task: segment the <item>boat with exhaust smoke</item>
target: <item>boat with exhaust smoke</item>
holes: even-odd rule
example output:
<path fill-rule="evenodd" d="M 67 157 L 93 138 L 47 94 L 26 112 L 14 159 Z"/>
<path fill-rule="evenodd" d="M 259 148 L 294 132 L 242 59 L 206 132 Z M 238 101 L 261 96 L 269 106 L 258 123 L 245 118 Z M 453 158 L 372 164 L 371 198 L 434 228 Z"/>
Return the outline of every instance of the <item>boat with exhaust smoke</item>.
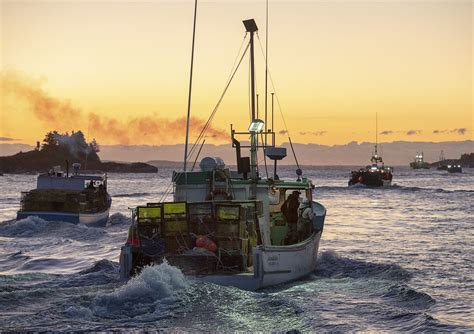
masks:
<path fill-rule="evenodd" d="M 295 180 L 280 180 L 277 174 L 277 161 L 287 157 L 286 148 L 275 146 L 275 132 L 267 127 L 266 123 L 256 117 L 255 109 L 254 70 L 254 36 L 258 26 L 253 19 L 243 21 L 250 40 L 241 59 L 250 47 L 251 79 L 251 121 L 247 132 L 238 132 L 231 126 L 232 146 L 235 150 L 237 170 L 230 170 L 220 158 L 206 157 L 201 160 L 198 171 L 186 169 L 186 152 L 183 171 L 174 171 L 172 178 L 173 200 L 168 202 L 147 203 L 132 209 L 132 223 L 126 243 L 121 249 L 120 262 L 120 274 L 122 279 L 128 279 L 140 272 L 143 266 L 162 263 L 166 261 L 182 270 L 184 274 L 197 280 L 249 290 L 255 290 L 300 279 L 314 271 L 326 213 L 325 207 L 314 200 L 314 185 L 298 167 Z M 274 161 L 274 177 L 261 177 L 258 165 L 258 151 L 264 151 L 264 157 Z M 242 157 L 242 148 L 250 149 L 250 157 Z M 250 138 L 250 144 L 241 143 L 238 137 Z"/>
<path fill-rule="evenodd" d="M 69 175 L 68 161 L 67 163 L 66 174 L 62 171 L 60 166 L 56 166 L 47 173 L 38 175 L 36 189 L 21 193 L 21 207 L 17 214 L 17 220 L 33 216 L 49 221 L 58 221 L 97 227 L 105 227 L 108 220 L 111 203 L 111 198 L 107 191 L 107 178 L 106 174 L 80 174 L 80 163 L 73 163 L 73 175 Z"/>

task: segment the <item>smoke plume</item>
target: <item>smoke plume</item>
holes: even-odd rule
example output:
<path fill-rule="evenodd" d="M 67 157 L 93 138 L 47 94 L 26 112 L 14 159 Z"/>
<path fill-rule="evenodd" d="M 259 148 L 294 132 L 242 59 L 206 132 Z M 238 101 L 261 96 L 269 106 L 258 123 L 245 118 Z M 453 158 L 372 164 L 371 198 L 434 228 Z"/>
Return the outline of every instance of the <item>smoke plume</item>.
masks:
<path fill-rule="evenodd" d="M 41 122 L 49 129 L 53 127 L 59 131 L 66 131 L 80 127 L 84 129 L 88 128 L 92 136 L 101 141 L 113 144 L 166 144 L 183 142 L 186 123 L 186 117 L 171 119 L 155 114 L 151 116 L 135 117 L 123 121 L 115 118 L 105 117 L 93 112 L 87 113 L 76 107 L 69 101 L 52 96 L 43 89 L 41 81 L 34 81 L 22 74 L 14 71 L 0 72 L 0 87 L 2 94 L 10 95 L 27 104 L 29 110 L 36 119 Z M 197 118 L 190 118 L 190 139 L 197 137 L 205 124 L 204 120 Z M 206 137 L 219 141 L 228 139 L 227 131 L 211 127 L 207 130 Z"/>

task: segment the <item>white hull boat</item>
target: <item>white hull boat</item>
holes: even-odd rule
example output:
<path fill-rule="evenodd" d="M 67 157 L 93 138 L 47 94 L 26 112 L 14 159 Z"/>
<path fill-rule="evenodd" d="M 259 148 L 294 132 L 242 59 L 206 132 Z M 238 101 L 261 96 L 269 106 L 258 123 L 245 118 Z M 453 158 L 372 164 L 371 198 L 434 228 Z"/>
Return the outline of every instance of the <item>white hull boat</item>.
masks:
<path fill-rule="evenodd" d="M 231 127 L 232 146 L 236 149 L 237 171 L 228 170 L 221 158 L 206 157 L 201 160 L 198 170 L 186 170 L 186 160 L 182 171 L 174 171 L 172 179 L 173 201 L 165 202 L 147 203 L 132 209 L 132 223 L 126 243 L 122 246 L 120 258 L 120 276 L 125 280 L 140 273 L 144 266 L 160 264 L 164 261 L 181 269 L 185 275 L 196 280 L 249 290 L 256 290 L 301 279 L 315 271 L 320 240 L 323 230 L 326 213 L 324 206 L 313 200 L 314 186 L 298 167 L 296 180 L 280 180 L 277 174 L 277 161 L 287 157 L 286 148 L 275 147 L 275 131 L 267 128 L 263 121 L 255 117 L 254 64 L 254 35 L 258 29 L 254 20 L 245 20 L 244 24 L 250 39 L 241 59 L 250 49 L 251 75 L 251 100 L 252 110 L 250 127 L 244 132 L 237 132 Z M 269 159 L 274 161 L 274 172 L 272 177 L 263 178 L 259 174 L 257 154 L 259 150 Z M 250 148 L 250 157 L 241 157 L 241 147 Z M 238 138 L 250 138 L 250 144 L 241 145 Z"/>

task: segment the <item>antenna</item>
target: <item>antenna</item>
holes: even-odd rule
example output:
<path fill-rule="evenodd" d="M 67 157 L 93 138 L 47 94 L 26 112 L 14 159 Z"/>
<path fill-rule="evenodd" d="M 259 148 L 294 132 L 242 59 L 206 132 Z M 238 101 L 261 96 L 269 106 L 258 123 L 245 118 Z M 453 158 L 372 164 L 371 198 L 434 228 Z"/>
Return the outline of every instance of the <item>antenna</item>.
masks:
<path fill-rule="evenodd" d="M 268 0 L 266 0 L 266 32 L 265 37 L 266 35 L 265 46 L 265 130 L 266 134 L 268 132 L 267 119 L 267 112 L 268 88 L 267 84 L 268 80 Z M 267 136 L 265 136 L 265 145 L 266 147 L 267 140 Z M 273 130 L 273 125 L 272 127 L 272 132 Z"/>
<path fill-rule="evenodd" d="M 375 153 L 376 157 L 377 155 L 378 151 L 377 153 L 378 137 L 378 114 L 376 111 L 376 138 L 375 149 Z"/>
<path fill-rule="evenodd" d="M 272 129 L 271 127 L 272 131 L 275 131 L 274 126 L 274 95 L 275 93 L 273 92 L 271 93 L 272 97 Z"/>
<path fill-rule="evenodd" d="M 190 69 L 190 78 L 189 83 L 188 102 L 187 112 L 186 131 L 185 145 L 184 160 L 184 164 L 183 169 L 186 173 L 186 169 L 188 149 L 189 127 L 190 118 L 191 98 L 192 86 L 193 70 L 194 54 L 195 36 L 196 24 L 197 4 L 197 0 L 195 0 L 194 17 L 193 29 L 192 44 L 191 62 Z"/>
<path fill-rule="evenodd" d="M 257 198 L 257 185 L 258 179 L 257 162 L 257 133 L 262 131 L 264 125 L 262 120 L 256 119 L 255 114 L 255 75 L 254 68 L 255 70 L 254 53 L 254 35 L 258 30 L 256 23 L 253 19 L 249 19 L 243 21 L 246 30 L 250 35 L 250 60 L 251 82 L 251 118 L 252 116 L 251 124 L 249 130 L 251 133 L 251 145 L 250 151 L 251 155 L 250 159 L 251 175 L 252 183 L 251 198 Z"/>

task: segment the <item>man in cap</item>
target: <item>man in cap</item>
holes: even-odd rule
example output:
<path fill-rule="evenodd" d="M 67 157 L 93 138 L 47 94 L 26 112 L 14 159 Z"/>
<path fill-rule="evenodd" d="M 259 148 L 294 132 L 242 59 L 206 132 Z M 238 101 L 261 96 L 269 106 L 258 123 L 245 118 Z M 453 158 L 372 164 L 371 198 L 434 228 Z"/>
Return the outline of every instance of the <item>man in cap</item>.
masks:
<path fill-rule="evenodd" d="M 287 235 L 285 239 L 285 244 L 293 244 L 298 242 L 297 228 L 298 218 L 298 212 L 300 191 L 294 191 L 288 196 L 287 200 L 283 204 L 281 210 L 286 219 L 288 226 L 288 231 Z"/>

